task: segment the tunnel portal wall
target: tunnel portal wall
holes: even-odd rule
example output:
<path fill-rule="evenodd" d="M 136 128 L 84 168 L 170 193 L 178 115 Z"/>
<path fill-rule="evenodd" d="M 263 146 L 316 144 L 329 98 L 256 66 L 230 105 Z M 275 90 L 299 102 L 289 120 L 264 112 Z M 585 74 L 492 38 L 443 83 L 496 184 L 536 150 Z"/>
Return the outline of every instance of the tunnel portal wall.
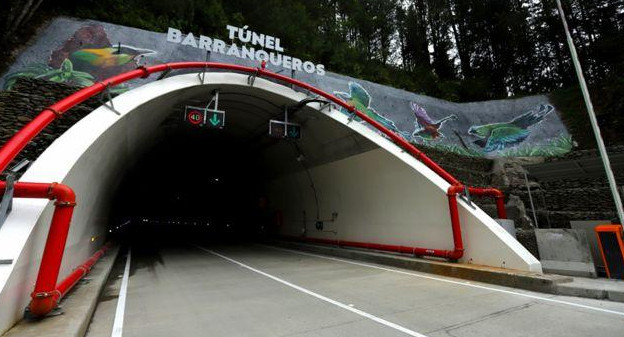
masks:
<path fill-rule="evenodd" d="M 163 108 L 169 99 L 183 99 L 184 93 L 199 88 L 208 93 L 216 86 L 251 91 L 245 75 L 225 73 L 208 73 L 205 78 L 205 85 L 201 86 L 195 74 L 182 75 L 150 83 L 116 97 L 113 104 L 120 115 L 103 106 L 84 118 L 59 138 L 38 158 L 20 180 L 32 182 L 60 182 L 73 187 L 78 198 L 66 247 L 59 279 L 65 277 L 105 242 L 109 209 L 116 184 L 129 166 L 155 141 L 159 124 L 172 112 Z M 334 109 L 319 112 L 375 142 L 380 148 L 312 168 L 311 173 L 316 185 L 323 217 L 338 211 L 335 229 L 341 239 L 370 241 L 392 244 L 406 244 L 445 249 L 453 248 L 446 192 L 449 185 L 422 164 L 379 135 L 360 123 L 350 123 L 344 114 Z M 12 264 L 0 266 L 0 334 L 21 318 L 34 284 L 53 209 L 52 203 L 46 200 L 16 199 L 12 211 L 0 232 L 0 258 L 13 260 Z M 460 202 L 460 213 L 467 251 L 464 261 L 500 267 L 540 272 L 542 267 L 536 259 L 483 212 Z M 282 208 L 285 215 L 284 234 L 300 235 L 301 224 L 299 220 L 303 209 L 311 215 L 316 211 L 305 171 L 276 177 L 269 185 L 276 207 Z M 307 97 L 286 87 L 257 78 L 253 89 L 257 95 L 282 96 L 295 103 Z M 309 233 L 313 236 L 328 237 L 328 233 Z M 162 181 L 163 186 L 176 182 Z"/>
<path fill-rule="evenodd" d="M 450 185 L 423 164 L 388 140 L 360 124 L 350 123 L 346 117 L 337 111 L 328 111 L 328 115 L 378 144 L 380 148 L 312 168 L 306 171 L 285 175 L 271 181 L 269 185 L 270 198 L 275 208 L 283 213 L 283 225 L 279 229 L 280 234 L 287 236 L 301 236 L 304 231 L 306 236 L 316 238 L 453 250 L 452 233 L 446 191 Z M 482 210 L 477 207 L 473 208 L 460 200 L 459 210 L 465 253 L 460 262 L 536 272 L 541 272 L 541 264 L 528 251 Z M 317 211 L 319 220 L 324 221 L 322 230 L 316 229 Z"/>

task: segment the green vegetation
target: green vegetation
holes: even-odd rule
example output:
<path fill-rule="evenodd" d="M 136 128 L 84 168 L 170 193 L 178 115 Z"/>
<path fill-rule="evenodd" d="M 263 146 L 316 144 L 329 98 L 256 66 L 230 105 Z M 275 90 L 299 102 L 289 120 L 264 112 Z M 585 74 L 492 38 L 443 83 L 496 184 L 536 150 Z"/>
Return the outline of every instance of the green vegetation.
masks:
<path fill-rule="evenodd" d="M 591 93 L 602 135 L 607 146 L 624 144 L 624 103 L 624 77 L 616 77 L 592 86 Z M 550 96 L 551 101 L 558 109 L 559 113 L 571 134 L 573 134 L 575 139 L 579 143 L 579 147 L 583 149 L 596 147 L 596 141 L 590 126 L 590 122 L 580 89 L 576 86 L 568 88 L 554 91 Z"/>
<path fill-rule="evenodd" d="M 18 77 L 25 77 L 48 80 L 53 82 L 62 83 L 79 86 L 89 86 L 95 83 L 94 77 L 88 73 L 74 70 L 72 62 L 68 59 L 65 59 L 58 70 L 44 64 L 38 64 L 36 63 L 26 67 L 21 71 L 8 75 L 4 87 L 10 89 Z"/>
<path fill-rule="evenodd" d="M 4 48 L 0 52 L 0 71 L 12 60 L 14 48 L 21 46 L 46 19 L 59 15 L 98 20 L 156 31 L 165 31 L 169 27 L 225 38 L 225 24 L 248 25 L 252 30 L 280 37 L 289 54 L 324 64 L 328 70 L 427 95 L 460 102 L 502 98 L 555 91 L 551 97 L 573 134 L 582 146 L 593 146 L 582 102 L 554 0 L 268 0 L 260 2 L 252 0 L 47 0 L 6 0 L 0 2 L 0 43 Z M 597 110 L 608 144 L 624 143 L 622 134 L 624 103 L 624 10 L 624 0 L 564 0 L 564 6 L 587 78 L 594 89 Z"/>
<path fill-rule="evenodd" d="M 561 136 L 550 140 L 547 145 L 538 146 L 534 145 L 530 146 L 521 146 L 504 151 L 500 155 L 503 157 L 550 157 L 563 155 L 574 149 L 574 142 L 570 136 L 561 135 Z"/>
<path fill-rule="evenodd" d="M 449 152 L 464 156 L 473 157 L 485 157 L 485 153 L 469 148 L 465 148 L 461 146 L 455 145 L 439 144 L 430 142 L 426 142 L 422 144 L 414 144 L 420 147 L 424 147 L 426 152 L 426 148 L 431 148 L 436 150 L 445 152 Z"/>
<path fill-rule="evenodd" d="M 49 15 L 66 15 L 109 22 L 156 31 L 165 31 L 170 26 L 207 35 L 225 37 L 227 23 L 241 26 L 249 25 L 250 29 L 280 37 L 288 53 L 325 64 L 329 70 L 453 101 L 470 101 L 546 92 L 575 84 L 575 79 L 554 0 L 271 0 L 260 2 L 253 0 L 76 0 L 47 0 L 33 1 L 7 0 L 0 3 L 0 42 L 8 41 L 23 28 L 32 26 Z M 624 72 L 624 45 L 620 43 L 624 36 L 624 0 L 569 0 L 564 2 L 574 36 L 589 79 L 593 84 Z"/>
<path fill-rule="evenodd" d="M 576 145 L 571 136 L 565 135 L 560 135 L 560 136 L 550 140 L 547 144 L 539 146 L 533 145 L 524 145 L 506 150 L 501 152 L 498 156 L 503 157 L 548 157 L 564 155 L 574 148 Z M 448 152 L 463 156 L 481 158 L 487 157 L 486 153 L 472 148 L 467 148 L 456 145 L 441 144 L 433 142 L 425 142 L 422 144 L 414 144 L 421 148 L 426 152 L 429 149 L 433 149 L 439 151 Z"/>

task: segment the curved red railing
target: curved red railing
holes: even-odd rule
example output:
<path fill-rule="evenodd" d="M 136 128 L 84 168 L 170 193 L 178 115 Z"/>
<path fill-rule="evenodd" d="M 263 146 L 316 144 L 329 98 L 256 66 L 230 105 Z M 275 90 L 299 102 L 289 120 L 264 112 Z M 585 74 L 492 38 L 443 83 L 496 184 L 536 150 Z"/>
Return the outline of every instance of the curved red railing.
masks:
<path fill-rule="evenodd" d="M 414 247 L 403 249 L 398 246 L 342 241 L 335 242 L 343 246 L 365 247 L 384 250 L 395 250 L 397 246 L 399 252 L 411 252 L 416 255 L 441 257 L 456 260 L 463 256 L 463 245 L 457 203 L 457 195 L 463 192 L 467 187 L 414 146 L 364 113 L 331 94 L 298 80 L 266 70 L 263 63 L 261 68 L 256 68 L 237 65 L 211 62 L 174 62 L 147 67 L 141 66 L 134 70 L 114 76 L 82 89 L 46 108 L 12 137 L 0 150 L 0 172 L 4 171 L 29 142 L 54 120 L 61 117 L 67 110 L 101 93 L 106 89 L 137 78 L 146 78 L 151 74 L 179 69 L 220 69 L 246 73 L 252 76 L 269 78 L 291 84 L 316 94 L 349 111 L 381 132 L 444 179 L 451 185 L 447 191 L 454 244 L 454 250 L 444 250 Z M 58 285 L 56 284 L 72 212 L 60 212 L 65 215 L 61 217 L 53 217 L 37 280 L 30 307 L 34 315 L 43 316 L 53 309 L 60 297 L 74 285 L 84 273 L 76 271 Z M 467 189 L 471 194 L 496 198 L 499 218 L 506 218 L 503 195 L 501 191 L 492 188 L 486 189 L 471 187 Z M 15 197 L 50 198 L 50 193 L 39 193 L 24 195 L 30 183 L 18 182 L 15 186 Z M 69 187 L 58 184 L 46 184 L 47 188 L 71 191 Z M 70 207 L 57 201 L 55 213 L 61 208 L 73 209 L 73 200 Z M 86 263 L 94 263 L 101 254 L 97 254 Z M 324 240 L 312 239 L 320 242 Z M 3 183 L 0 190 L 4 189 Z"/>

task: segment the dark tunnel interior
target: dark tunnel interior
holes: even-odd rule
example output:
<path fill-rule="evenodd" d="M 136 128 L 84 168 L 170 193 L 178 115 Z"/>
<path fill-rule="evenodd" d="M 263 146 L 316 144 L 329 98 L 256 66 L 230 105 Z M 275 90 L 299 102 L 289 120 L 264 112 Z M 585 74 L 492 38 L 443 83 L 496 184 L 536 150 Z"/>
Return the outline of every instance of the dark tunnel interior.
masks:
<path fill-rule="evenodd" d="M 317 191 L 311 169 L 377 148 L 376 144 L 331 118 L 319 113 L 316 100 L 293 101 L 277 95 L 269 95 L 247 87 L 244 92 L 221 89 L 219 108 L 226 112 L 223 129 L 195 125 L 185 118 L 187 106 L 208 106 L 214 93 L 207 95 L 204 89 L 172 96 L 171 101 L 152 108 L 171 111 L 154 132 L 152 144 L 122 170 L 118 189 L 112 198 L 108 234 L 114 239 L 141 241 L 154 236 L 168 240 L 206 240 L 218 242 L 247 241 L 270 238 L 284 221 L 277 203 L 284 203 L 281 187 L 275 191 L 273 182 L 287 175 L 306 171 L 305 179 L 292 186 L 316 204 L 301 210 L 303 232 L 321 220 L 319 201 L 322 197 Z M 289 129 L 270 134 L 271 121 L 285 121 L 299 126 L 298 137 L 287 135 Z"/>
<path fill-rule="evenodd" d="M 151 240 L 198 240 L 216 242 L 249 241 L 265 236 L 270 231 L 271 215 L 268 206 L 268 199 L 263 190 L 263 180 L 266 175 L 259 161 L 260 152 L 241 140 L 229 137 L 220 130 L 198 128 L 182 125 L 171 129 L 128 170 L 114 199 L 109 232 L 115 239 L 142 241 L 147 238 Z"/>

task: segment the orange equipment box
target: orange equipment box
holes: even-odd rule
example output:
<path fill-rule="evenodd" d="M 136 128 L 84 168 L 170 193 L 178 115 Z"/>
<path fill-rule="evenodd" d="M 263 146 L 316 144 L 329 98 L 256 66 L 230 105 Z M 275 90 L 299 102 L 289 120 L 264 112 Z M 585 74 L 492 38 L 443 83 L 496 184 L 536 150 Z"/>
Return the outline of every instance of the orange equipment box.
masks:
<path fill-rule="evenodd" d="M 624 279 L 624 251 L 623 228 L 621 224 L 612 224 L 608 225 L 600 225 L 595 227 L 595 231 L 597 236 L 598 244 L 608 277 L 611 278 Z"/>

